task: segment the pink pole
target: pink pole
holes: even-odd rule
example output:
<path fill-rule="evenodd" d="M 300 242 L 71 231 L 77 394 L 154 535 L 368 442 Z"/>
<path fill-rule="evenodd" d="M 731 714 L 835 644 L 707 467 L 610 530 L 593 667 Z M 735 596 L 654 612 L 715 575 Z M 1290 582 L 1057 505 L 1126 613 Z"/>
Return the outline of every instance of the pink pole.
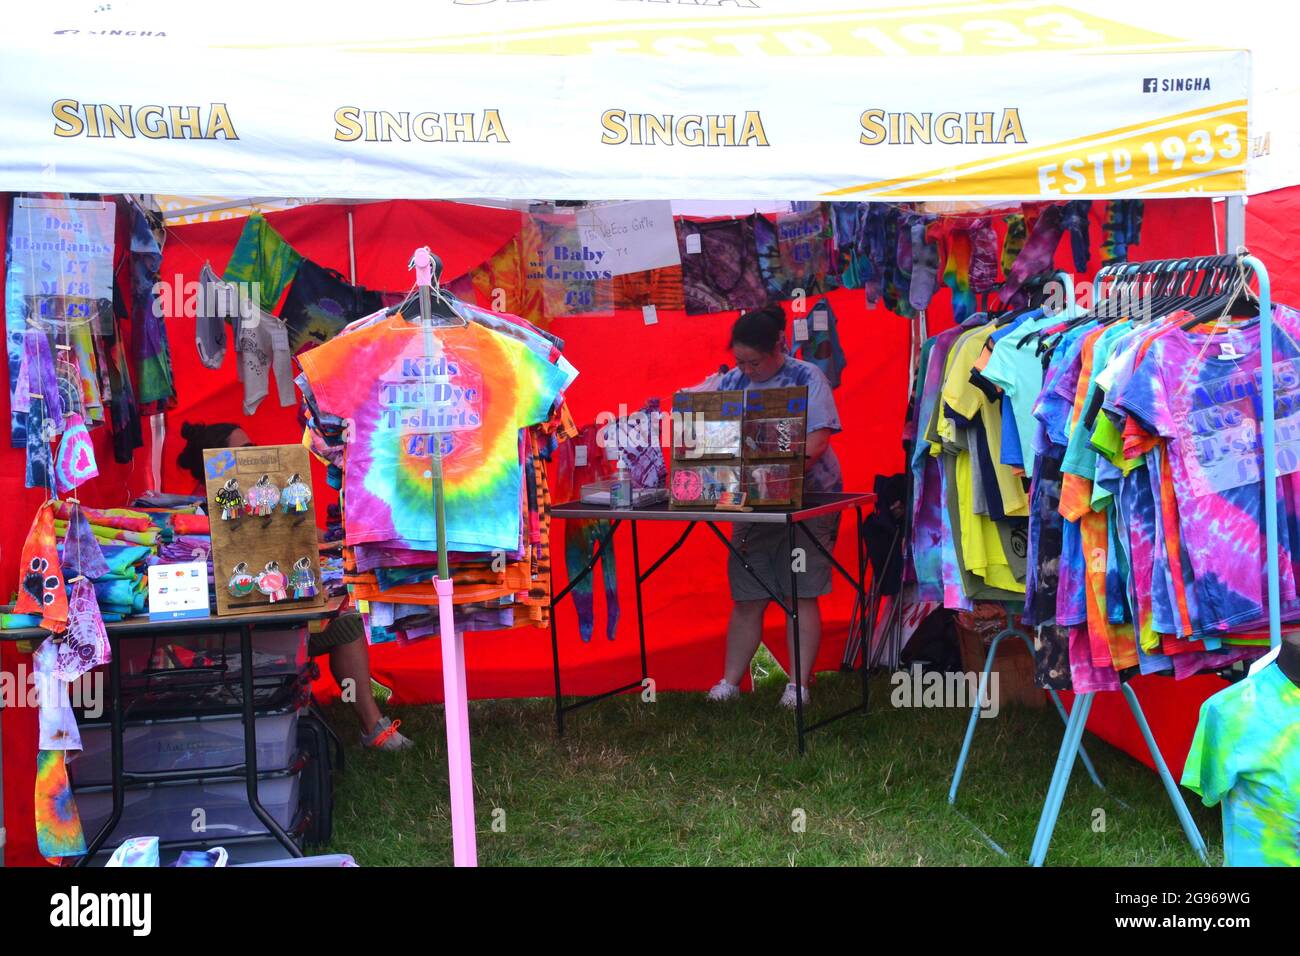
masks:
<path fill-rule="evenodd" d="M 432 478 L 438 554 L 438 574 L 433 579 L 438 596 L 442 654 L 454 866 L 477 867 L 476 837 L 466 680 L 463 643 L 454 626 L 453 585 L 449 571 L 445 529 L 445 503 L 440 448 L 436 433 L 432 445 Z M 409 267 L 416 271 L 421 307 L 425 357 L 431 361 L 434 354 L 431 304 L 434 258 L 427 246 L 414 250 Z"/>
<path fill-rule="evenodd" d="M 434 582 L 439 598 L 444 694 L 453 842 L 453 858 L 455 867 L 477 867 L 476 835 L 473 792 L 472 766 L 463 639 L 454 629 L 451 580 L 435 578 Z"/>

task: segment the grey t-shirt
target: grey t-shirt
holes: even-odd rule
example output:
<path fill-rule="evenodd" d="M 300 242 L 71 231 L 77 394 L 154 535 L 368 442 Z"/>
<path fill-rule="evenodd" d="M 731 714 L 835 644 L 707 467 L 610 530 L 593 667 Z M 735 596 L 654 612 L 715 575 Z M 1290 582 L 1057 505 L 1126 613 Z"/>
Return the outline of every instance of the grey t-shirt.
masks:
<path fill-rule="evenodd" d="M 822 429 L 838 433 L 841 427 L 831 388 L 824 373 L 813 364 L 787 355 L 781 368 L 769 379 L 760 383 L 753 382 L 748 375 L 737 367 L 724 374 L 714 388 L 720 390 L 746 390 L 805 386 L 808 390 L 807 433 Z M 805 477 L 805 490 L 809 492 L 838 492 L 843 490 L 841 467 L 833 449 L 828 446 L 824 453 L 807 471 Z"/>

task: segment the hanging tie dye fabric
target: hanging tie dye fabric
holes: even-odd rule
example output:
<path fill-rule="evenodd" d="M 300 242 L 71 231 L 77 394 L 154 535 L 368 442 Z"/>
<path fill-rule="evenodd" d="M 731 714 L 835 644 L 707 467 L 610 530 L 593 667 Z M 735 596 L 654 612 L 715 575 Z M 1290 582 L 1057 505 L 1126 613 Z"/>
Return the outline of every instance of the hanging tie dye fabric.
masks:
<path fill-rule="evenodd" d="M 92 441 L 80 415 L 74 414 L 69 420 L 60 443 L 54 466 L 55 489 L 61 495 L 65 495 L 99 474 Z"/>
<path fill-rule="evenodd" d="M 999 269 L 997 235 L 990 221 L 985 218 L 975 219 L 970 225 L 969 230 L 971 245 L 970 286 L 973 293 L 981 294 L 991 292 L 997 286 Z"/>
<path fill-rule="evenodd" d="M 1079 200 L 1066 203 L 1062 215 L 1062 228 L 1070 234 L 1073 263 L 1076 273 L 1083 274 L 1087 272 L 1090 259 L 1090 235 L 1089 216 L 1092 203 L 1088 200 Z"/>
<path fill-rule="evenodd" d="M 111 661 L 111 649 L 93 585 L 86 577 L 78 577 L 71 586 L 68 627 L 57 647 L 57 660 L 55 674 L 62 680 L 71 681 Z"/>
<path fill-rule="evenodd" d="M 940 252 L 938 243 L 929 237 L 929 222 L 923 217 L 917 217 L 912 220 L 909 226 L 912 264 L 909 291 L 909 301 L 912 306 L 919 310 L 928 308 L 930 301 L 937 290 L 939 280 Z"/>
<path fill-rule="evenodd" d="M 1128 260 L 1128 246 L 1140 242 L 1144 205 L 1143 200 L 1112 200 L 1108 205 L 1102 245 L 1103 264 Z"/>
<path fill-rule="evenodd" d="M 133 351 L 136 361 L 137 398 L 145 415 L 163 411 L 175 403 L 175 390 L 166 328 L 156 302 L 162 250 L 148 216 L 138 204 L 130 203 L 130 268 Z"/>
<path fill-rule="evenodd" d="M 1057 206 L 1049 206 L 1041 212 L 1026 243 L 1014 262 L 1000 293 L 1000 297 L 1004 303 L 1010 304 L 1022 286 L 1031 278 L 1050 270 L 1053 264 L 1056 249 L 1060 242 L 1063 233 L 1062 208 Z"/>
<path fill-rule="evenodd" d="M 830 204 L 830 218 L 834 253 L 833 268 L 843 288 L 862 288 L 871 270 L 870 263 L 859 245 L 862 213 L 864 204 L 855 202 L 838 202 Z"/>
<path fill-rule="evenodd" d="M 954 321 L 960 323 L 977 310 L 977 299 L 971 287 L 971 268 L 972 246 L 970 233 L 965 227 L 948 224 L 942 228 L 946 235 L 946 250 L 943 282 L 951 289 Z"/>
<path fill-rule="evenodd" d="M 1003 274 L 1009 274 L 1028 236 L 1028 231 L 1025 216 L 1017 214 L 1007 217 L 1000 264 Z"/>
<path fill-rule="evenodd" d="M 69 517 L 62 547 L 61 562 L 65 575 L 81 575 L 94 580 L 109 574 L 110 569 L 84 510 L 79 505 L 71 504 L 68 511 Z"/>
<path fill-rule="evenodd" d="M 68 606 L 64 582 L 55 541 L 53 502 L 48 500 L 38 508 L 22 550 L 20 561 L 19 596 L 13 611 L 19 614 L 42 614 L 41 626 L 55 633 L 61 633 L 67 626 Z"/>
<path fill-rule="evenodd" d="M 38 329 L 29 329 L 24 336 L 23 353 L 14 392 L 14 399 L 18 407 L 27 409 L 23 433 L 25 449 L 25 487 L 52 490 L 54 486 L 54 464 L 49 445 L 63 428 L 64 410 L 58 386 L 58 377 L 46 334 Z"/>
<path fill-rule="evenodd" d="M 46 860 L 58 866 L 64 858 L 84 856 L 87 848 L 78 810 L 68 777 L 64 752 L 42 750 L 38 752 L 35 786 L 35 825 L 38 850 Z"/>

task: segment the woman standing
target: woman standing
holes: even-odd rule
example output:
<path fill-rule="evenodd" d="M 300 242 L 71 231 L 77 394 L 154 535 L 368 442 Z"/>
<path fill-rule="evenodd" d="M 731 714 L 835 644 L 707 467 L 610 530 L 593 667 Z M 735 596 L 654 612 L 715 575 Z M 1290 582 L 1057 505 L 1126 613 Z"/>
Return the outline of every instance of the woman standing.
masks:
<path fill-rule="evenodd" d="M 829 438 L 841 429 L 829 382 L 818 367 L 787 354 L 785 346 L 785 314 L 779 306 L 771 305 L 742 315 L 733 326 L 730 345 L 737 367 L 723 374 L 713 387 L 719 390 L 741 390 L 804 386 L 808 391 L 804 492 L 837 492 L 843 490 L 840 467 Z M 761 641 L 763 616 L 771 596 L 746 570 L 734 553 L 729 559 L 728 571 L 733 607 L 729 623 L 723 678 L 708 693 L 709 699 L 721 702 L 739 696 L 739 686 Z M 800 657 L 805 672 L 801 675 L 803 703 L 809 703 L 808 683 L 821 639 L 820 597 L 831 591 L 831 564 L 820 550 L 796 536 L 796 547 L 802 547 L 805 557 L 797 574 Z M 793 560 L 785 525 L 736 524 L 732 543 L 771 591 L 788 601 Z M 829 553 L 834 548 L 840 516 L 835 514 L 803 523 Z M 796 705 L 796 684 L 788 683 L 780 704 L 791 709 Z M 793 661 L 793 635 L 787 623 L 788 653 Z"/>

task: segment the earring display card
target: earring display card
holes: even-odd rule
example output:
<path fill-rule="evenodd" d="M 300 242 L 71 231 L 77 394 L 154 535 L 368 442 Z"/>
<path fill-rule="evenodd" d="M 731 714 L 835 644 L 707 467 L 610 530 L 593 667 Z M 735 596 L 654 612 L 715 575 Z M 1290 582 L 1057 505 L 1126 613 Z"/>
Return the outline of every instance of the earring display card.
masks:
<path fill-rule="evenodd" d="M 310 462 L 306 447 L 297 444 L 204 450 L 204 463 L 211 530 L 218 616 L 261 612 L 276 608 L 321 606 L 325 598 L 323 588 L 296 587 L 289 577 L 300 560 L 305 558 L 313 580 L 319 580 L 317 530 L 313 508 L 298 510 L 296 502 L 312 500 Z M 232 508 L 229 490 L 232 479 L 242 494 L 241 507 Z M 295 487 L 286 500 L 285 488 Z M 240 586 L 230 586 L 237 578 Z"/>
<path fill-rule="evenodd" d="M 779 418 L 775 419 L 747 419 L 744 423 L 744 451 L 746 459 L 765 458 L 793 458 L 803 454 L 805 442 L 804 421 L 799 418 Z"/>

